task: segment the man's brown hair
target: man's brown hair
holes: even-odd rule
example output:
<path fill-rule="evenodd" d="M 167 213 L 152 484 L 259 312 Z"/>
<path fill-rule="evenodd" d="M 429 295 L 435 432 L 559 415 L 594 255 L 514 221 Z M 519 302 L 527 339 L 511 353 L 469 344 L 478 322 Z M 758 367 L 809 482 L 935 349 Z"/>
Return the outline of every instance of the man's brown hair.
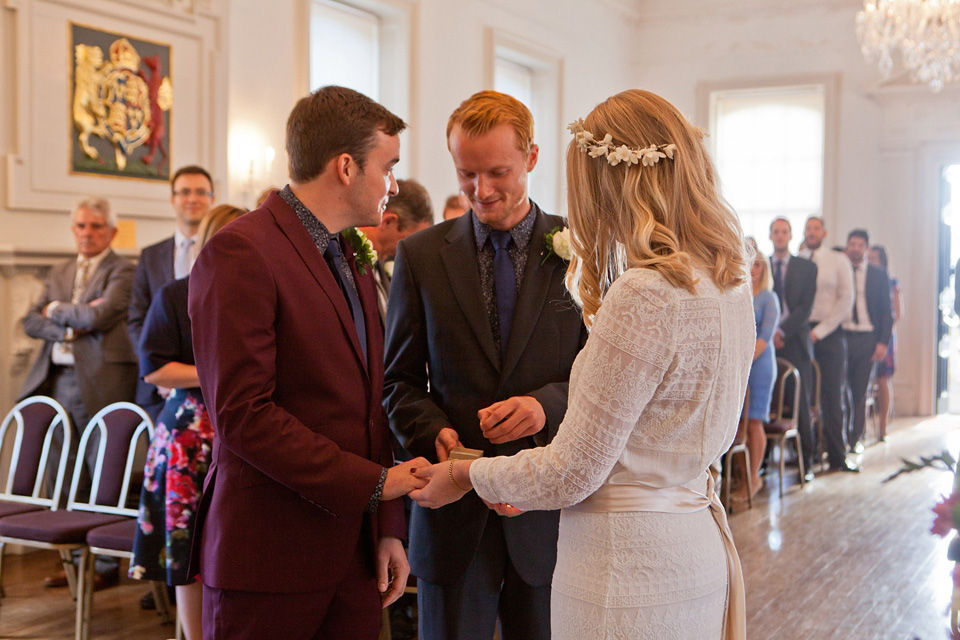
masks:
<path fill-rule="evenodd" d="M 425 223 L 433 224 L 433 208 L 428 192 L 419 182 L 408 180 L 397 180 L 398 194 L 390 197 L 386 206 L 386 211 L 396 214 L 399 218 L 398 229 L 402 230 Z"/>
<path fill-rule="evenodd" d="M 474 137 L 482 135 L 499 125 L 505 123 L 510 125 L 516 133 L 518 149 L 527 156 L 532 150 L 534 134 L 534 121 L 530 111 L 523 103 L 509 95 L 489 90 L 476 93 L 461 103 L 449 118 L 446 132 L 448 144 L 451 132 L 455 125 L 459 125 L 467 136 Z"/>
<path fill-rule="evenodd" d="M 375 145 L 376 131 L 381 131 L 389 136 L 397 135 L 407 127 L 404 121 L 381 105 L 359 92 L 343 87 L 331 85 L 323 87 L 298 101 L 288 117 L 286 135 L 286 146 L 289 162 L 289 172 L 291 181 L 298 183 L 308 182 L 320 175 L 330 160 L 339 155 L 345 153 L 351 156 L 362 172 L 369 152 Z"/>
<path fill-rule="evenodd" d="M 172 190 L 177 179 L 183 175 L 202 175 L 207 179 L 210 185 L 211 194 L 213 191 L 213 182 L 209 172 L 199 165 L 188 165 L 180 168 L 172 175 L 170 182 L 171 190 Z"/>

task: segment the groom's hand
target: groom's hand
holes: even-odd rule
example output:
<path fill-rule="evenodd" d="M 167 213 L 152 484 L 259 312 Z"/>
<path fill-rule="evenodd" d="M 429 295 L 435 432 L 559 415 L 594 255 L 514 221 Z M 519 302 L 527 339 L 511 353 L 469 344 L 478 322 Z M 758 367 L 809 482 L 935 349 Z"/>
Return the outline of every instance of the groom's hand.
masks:
<path fill-rule="evenodd" d="M 449 458 L 450 453 L 452 449 L 462 446 L 457 432 L 451 428 L 443 428 L 438 434 L 435 440 L 435 446 L 438 459 L 439 462 L 446 462 Z"/>
<path fill-rule="evenodd" d="M 426 485 L 426 480 L 415 477 L 413 471 L 419 468 L 429 466 L 429 462 L 424 457 L 419 457 L 387 469 L 387 477 L 384 483 L 381 499 L 385 501 L 395 499 L 407 495 L 410 491 L 421 488 Z"/>
<path fill-rule="evenodd" d="M 537 400 L 530 396 L 516 396 L 493 404 L 488 407 L 478 411 L 480 426 L 484 436 L 494 444 L 499 444 L 514 441 L 524 437 L 533 435 L 542 430 L 545 425 L 546 417 L 543 408 Z"/>
<path fill-rule="evenodd" d="M 403 593 L 409 574 L 409 566 L 400 539 L 393 537 L 384 537 L 379 540 L 377 551 L 377 571 L 378 589 L 381 594 L 381 604 L 384 609 L 397 600 Z"/>

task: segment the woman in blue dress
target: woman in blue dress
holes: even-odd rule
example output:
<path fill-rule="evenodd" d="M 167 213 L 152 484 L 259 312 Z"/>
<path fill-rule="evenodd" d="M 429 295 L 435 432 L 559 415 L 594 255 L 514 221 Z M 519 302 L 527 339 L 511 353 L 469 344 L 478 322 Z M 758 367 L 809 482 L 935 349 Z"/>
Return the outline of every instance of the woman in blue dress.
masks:
<path fill-rule="evenodd" d="M 191 325 L 188 313 L 188 277 L 168 283 L 160 289 L 151 304 L 142 330 L 140 346 L 140 373 L 147 382 L 171 390 L 157 419 L 155 433 L 147 454 L 137 527 L 129 573 L 133 578 L 163 581 L 176 588 L 178 611 L 187 640 L 201 638 L 201 585 L 188 569 L 196 511 L 210 459 L 214 434 L 203 400 L 193 354 Z M 230 205 L 219 205 L 206 214 L 198 229 L 198 248 L 202 246 L 211 235 L 246 211 Z"/>
<path fill-rule="evenodd" d="M 751 267 L 753 291 L 753 302 L 757 335 L 754 357 L 748 380 L 749 398 L 746 441 L 751 463 L 749 484 L 754 495 L 762 488 L 763 482 L 759 472 L 766 446 L 766 437 L 763 424 L 769 421 L 770 408 L 777 370 L 776 356 L 772 342 L 773 335 L 778 325 L 780 314 L 779 301 L 773 291 L 769 263 L 758 251 Z M 744 483 L 741 490 L 741 497 L 746 498 L 747 487 Z M 756 248 L 755 241 L 751 238 L 749 242 Z"/>

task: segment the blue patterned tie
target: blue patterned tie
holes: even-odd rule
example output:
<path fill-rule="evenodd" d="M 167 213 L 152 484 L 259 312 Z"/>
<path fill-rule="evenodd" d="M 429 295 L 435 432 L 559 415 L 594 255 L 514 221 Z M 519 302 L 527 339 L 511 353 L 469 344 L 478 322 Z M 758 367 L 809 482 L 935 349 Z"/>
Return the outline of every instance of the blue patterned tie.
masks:
<path fill-rule="evenodd" d="M 324 256 L 338 284 L 348 303 L 364 357 L 364 361 L 367 362 L 367 344 L 363 311 L 355 286 L 344 272 L 344 263 L 338 238 L 333 235 L 328 244 Z"/>
<path fill-rule="evenodd" d="M 501 364 L 506 353 L 512 326 L 512 322 L 517 301 L 516 278 L 514 266 L 509 254 L 508 248 L 512 240 L 510 233 L 506 231 L 491 231 L 489 238 L 495 250 L 494 263 L 494 276 L 500 339 Z"/>

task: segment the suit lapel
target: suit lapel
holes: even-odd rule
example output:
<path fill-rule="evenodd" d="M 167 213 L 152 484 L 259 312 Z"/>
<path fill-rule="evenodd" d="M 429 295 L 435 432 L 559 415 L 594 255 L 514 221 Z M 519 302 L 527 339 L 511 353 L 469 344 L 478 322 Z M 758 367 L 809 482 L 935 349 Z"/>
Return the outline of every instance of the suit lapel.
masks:
<path fill-rule="evenodd" d="M 494 367 L 498 366 L 500 359 L 496 349 L 484 302 L 478 267 L 476 243 L 472 228 L 472 220 L 471 215 L 465 214 L 458 218 L 445 238 L 446 243 L 440 250 L 440 255 L 449 280 L 454 297 L 483 350 Z"/>
<path fill-rule="evenodd" d="M 101 260 L 94 271 L 89 274 L 85 287 L 80 298 L 82 303 L 87 303 L 99 297 L 105 287 L 106 281 L 106 274 L 113 262 L 118 257 L 111 249 L 108 254 Z M 76 279 L 76 264 L 74 264 L 73 273 Z"/>
<path fill-rule="evenodd" d="M 501 373 L 502 378 L 506 378 L 517 364 L 524 352 L 538 321 L 546 300 L 555 270 L 565 264 L 557 255 L 552 255 L 542 264 L 544 250 L 543 237 L 561 222 L 557 219 L 552 220 L 538 209 L 537 214 L 529 244 L 523 278 L 514 315 L 513 323 Z"/>
<path fill-rule="evenodd" d="M 263 205 L 270 211 L 280 228 L 302 260 L 333 306 L 344 330 L 353 347 L 357 357 L 363 365 L 363 370 L 367 372 L 367 367 L 347 302 L 326 262 L 305 227 L 296 214 L 277 193 L 273 193 Z"/>

